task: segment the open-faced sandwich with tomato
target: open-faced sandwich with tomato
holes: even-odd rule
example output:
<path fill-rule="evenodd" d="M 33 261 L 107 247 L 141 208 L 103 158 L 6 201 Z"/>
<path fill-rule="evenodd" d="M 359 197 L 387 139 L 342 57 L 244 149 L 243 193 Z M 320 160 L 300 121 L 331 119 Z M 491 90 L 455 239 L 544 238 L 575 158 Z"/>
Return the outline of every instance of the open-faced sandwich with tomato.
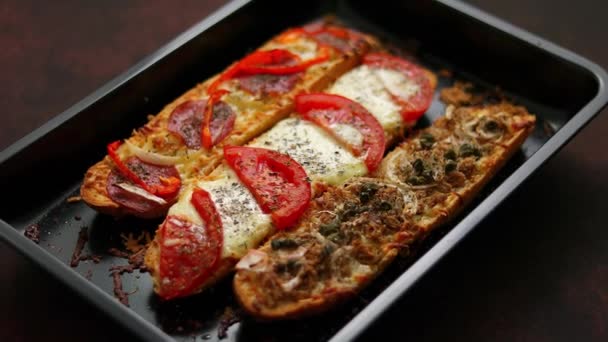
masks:
<path fill-rule="evenodd" d="M 249 251 L 236 266 L 237 271 L 234 281 L 234 289 L 238 299 L 247 312 L 261 319 L 281 319 L 299 317 L 328 309 L 338 302 L 354 296 L 383 270 L 396 256 L 439 225 L 451 219 L 466 205 L 517 150 L 532 131 L 536 119 L 523 108 L 507 103 L 466 107 L 448 107 L 447 112 L 429 128 L 419 131 L 385 157 L 371 178 L 353 177 L 343 185 L 326 187 L 325 191 L 314 197 L 309 208 L 293 229 L 281 231 L 269 238 L 261 248 Z"/>
<path fill-rule="evenodd" d="M 436 84 L 434 75 L 411 63 L 393 56 L 381 53 L 372 53 L 363 57 L 364 63 L 342 76 L 324 93 L 299 94 L 295 99 L 295 114 L 274 125 L 271 129 L 244 146 L 224 146 L 224 163 L 209 175 L 191 183 L 188 189 L 182 192 L 177 203 L 170 208 L 166 219 L 159 229 L 146 255 L 146 265 L 154 280 L 154 291 L 165 299 L 193 295 L 230 273 L 249 249 L 255 248 L 277 230 L 283 230 L 296 224 L 309 205 L 311 196 L 324 190 L 325 186 L 341 184 L 354 177 L 369 175 L 377 169 L 388 146 L 400 138 L 405 127 L 413 125 L 429 106 Z"/>
<path fill-rule="evenodd" d="M 326 88 L 338 77 L 360 63 L 362 56 L 377 45 L 374 38 L 324 21 L 285 31 L 219 74 L 188 91 L 168 105 L 145 125 L 135 131 L 130 138 L 109 144 L 107 156 L 88 170 L 81 187 L 81 196 L 88 205 L 101 212 L 116 216 L 128 214 L 146 218 L 163 216 L 189 182 L 211 172 L 220 163 L 224 146 L 243 145 L 293 112 L 295 95 L 302 92 L 319 91 Z"/>

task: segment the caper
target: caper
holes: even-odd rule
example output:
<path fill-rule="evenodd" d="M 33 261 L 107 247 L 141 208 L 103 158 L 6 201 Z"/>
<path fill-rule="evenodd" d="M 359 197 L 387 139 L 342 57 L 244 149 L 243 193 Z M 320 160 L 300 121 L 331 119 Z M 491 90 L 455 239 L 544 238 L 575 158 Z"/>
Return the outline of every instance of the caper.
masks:
<path fill-rule="evenodd" d="M 354 203 L 348 202 L 345 206 L 343 211 L 341 212 L 340 216 L 342 220 L 347 220 L 368 210 L 369 208 L 366 206 L 358 205 Z"/>
<path fill-rule="evenodd" d="M 486 122 L 484 126 L 484 130 L 488 132 L 495 132 L 500 128 L 497 122 L 493 120 L 490 120 Z"/>
<path fill-rule="evenodd" d="M 433 174 L 432 170 L 428 169 L 426 169 L 422 172 L 421 176 L 428 182 L 432 181 L 433 179 Z"/>
<path fill-rule="evenodd" d="M 415 160 L 412 165 L 415 172 L 419 175 L 424 171 L 424 165 L 423 161 L 419 158 Z"/>
<path fill-rule="evenodd" d="M 430 149 L 433 145 L 435 143 L 435 139 L 433 135 L 425 132 L 426 133 L 421 134 L 420 139 L 420 144 L 422 148 L 426 149 Z"/>
<path fill-rule="evenodd" d="M 456 162 L 452 160 L 448 160 L 445 165 L 445 172 L 446 174 L 451 172 L 455 171 L 457 167 L 457 163 Z"/>
<path fill-rule="evenodd" d="M 277 238 L 271 241 L 271 248 L 274 250 L 285 249 L 289 249 L 298 247 L 298 243 L 295 240 L 287 238 Z"/>
<path fill-rule="evenodd" d="M 407 179 L 407 183 L 411 184 L 412 185 L 423 185 L 427 183 L 427 181 L 424 177 L 420 176 L 413 176 Z"/>
<path fill-rule="evenodd" d="M 343 233 L 339 231 L 338 232 L 331 234 L 326 238 L 337 244 L 339 244 L 343 241 L 345 237 Z"/>
<path fill-rule="evenodd" d="M 331 244 L 325 244 L 321 252 L 321 258 L 323 259 L 331 255 L 332 252 L 333 254 L 334 248 Z"/>
<path fill-rule="evenodd" d="M 377 192 L 378 188 L 377 184 L 371 183 L 363 183 L 361 187 L 361 192 L 360 190 L 359 197 L 360 201 L 364 203 L 369 201 L 373 195 Z"/>
<path fill-rule="evenodd" d="M 388 211 L 392 209 L 392 205 L 389 203 L 385 201 L 383 201 L 378 205 L 378 209 L 381 211 Z"/>
<path fill-rule="evenodd" d="M 275 268 L 276 272 L 280 273 L 284 273 L 287 272 L 292 274 L 296 272 L 297 272 L 301 265 L 301 264 L 294 260 L 289 260 L 285 263 L 280 263 L 276 264 Z"/>
<path fill-rule="evenodd" d="M 455 151 L 452 149 L 448 149 L 444 154 L 444 158 L 450 160 L 455 160 L 457 159 L 457 155 Z"/>
<path fill-rule="evenodd" d="M 339 231 L 340 223 L 339 218 L 337 217 L 332 220 L 332 221 L 328 223 L 322 224 L 319 227 L 319 233 L 324 236 L 328 236 L 335 233 Z"/>
<path fill-rule="evenodd" d="M 481 151 L 477 148 L 470 144 L 466 143 L 460 146 L 459 155 L 464 158 L 465 157 L 474 156 L 478 158 L 481 157 Z"/>

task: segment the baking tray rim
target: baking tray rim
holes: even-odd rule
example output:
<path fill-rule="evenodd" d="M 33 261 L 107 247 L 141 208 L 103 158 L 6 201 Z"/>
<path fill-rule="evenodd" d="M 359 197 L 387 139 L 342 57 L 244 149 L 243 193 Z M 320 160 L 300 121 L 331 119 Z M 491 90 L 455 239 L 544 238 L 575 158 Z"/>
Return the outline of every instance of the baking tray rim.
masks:
<path fill-rule="evenodd" d="M 441 239 L 417 260 L 332 337 L 332 341 L 353 340 L 368 327 L 432 267 L 528 178 L 546 162 L 560 149 L 602 109 L 608 101 L 608 90 L 606 86 L 608 75 L 605 70 L 598 65 L 577 54 L 472 6 L 457 0 L 434 0 L 465 15 L 539 48 L 552 55 L 579 66 L 593 74 L 598 83 L 598 90 L 595 96 L 569 120 L 535 153 Z M 39 246 L 35 246 L 12 226 L 0 219 L 0 238 L 49 273 L 132 332 L 145 340 L 174 341 L 171 337 L 127 307 Z M 120 86 L 192 39 L 253 0 L 232 0 L 179 35 L 175 38 L 69 108 L 0 152 L 0 165 L 58 127 Z"/>

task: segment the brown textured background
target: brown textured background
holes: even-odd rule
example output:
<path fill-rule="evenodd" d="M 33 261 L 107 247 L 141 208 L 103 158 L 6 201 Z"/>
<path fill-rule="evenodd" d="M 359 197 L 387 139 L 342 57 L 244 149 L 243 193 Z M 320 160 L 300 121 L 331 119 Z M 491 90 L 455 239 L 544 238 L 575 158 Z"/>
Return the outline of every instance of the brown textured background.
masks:
<path fill-rule="evenodd" d="M 605 109 L 598 117 L 487 220 L 450 254 L 368 331 L 364 338 L 397 337 L 401 340 L 608 341 L 608 183 L 608 116 Z M 0 65 L 2 104 L 0 127 L 0 149 L 4 148 L 97 88 L 223 4 L 224 0 L 203 1 L 197 0 L 164 1 L 126 0 L 87 1 L 81 0 L 4 0 L 0 5 Z M 129 337 L 121 327 L 73 294 L 69 290 L 4 244 L 0 245 L 0 341 L 69 340 L 104 341 Z M 580 0 L 575 2 L 563 0 L 471 0 L 479 7 L 581 54 L 608 68 L 607 23 L 608 1 Z"/>

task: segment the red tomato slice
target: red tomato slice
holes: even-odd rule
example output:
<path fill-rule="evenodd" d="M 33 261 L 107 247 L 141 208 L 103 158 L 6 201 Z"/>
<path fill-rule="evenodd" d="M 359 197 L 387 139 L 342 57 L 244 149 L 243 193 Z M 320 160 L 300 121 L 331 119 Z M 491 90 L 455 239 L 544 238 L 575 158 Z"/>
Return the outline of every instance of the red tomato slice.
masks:
<path fill-rule="evenodd" d="M 239 146 L 226 146 L 224 150 L 224 156 L 227 162 L 236 173 L 240 179 L 251 192 L 262 209 L 266 213 L 270 213 L 274 224 L 277 229 L 284 229 L 293 225 L 308 207 L 311 196 L 311 188 L 304 170 L 301 165 L 287 155 L 267 149 Z"/>
<path fill-rule="evenodd" d="M 166 300 L 189 295 L 194 291 L 212 274 L 220 259 L 223 241 L 222 226 L 221 219 L 208 193 L 201 189 L 196 189 L 191 198 L 191 202 L 205 223 L 204 226 L 197 225 L 181 218 L 174 216 L 168 216 L 160 230 L 160 263 L 159 267 L 160 283 L 159 295 Z"/>
<path fill-rule="evenodd" d="M 351 100 L 341 96 L 321 93 L 316 93 L 312 94 L 300 94 L 295 98 L 296 111 L 301 114 L 304 119 L 309 120 L 317 124 L 323 128 L 344 144 L 349 147 L 356 156 L 364 156 L 366 166 L 371 173 L 377 168 L 381 161 L 385 150 L 385 140 L 384 131 L 382 127 L 375 117 L 371 114 L 361 105 Z M 336 125 L 346 125 L 357 130 L 363 137 L 362 141 L 359 145 L 355 145 L 340 135 L 335 129 Z"/>
<path fill-rule="evenodd" d="M 424 70 L 417 65 L 395 56 L 383 53 L 371 53 L 364 56 L 363 63 L 371 67 L 392 69 L 401 72 L 410 80 L 419 86 L 419 91 L 408 98 L 401 97 L 395 94 L 391 94 L 394 100 L 402 107 L 401 114 L 404 121 L 409 122 L 415 121 L 424 114 L 431 104 L 433 96 L 434 90 L 432 85 Z"/>

